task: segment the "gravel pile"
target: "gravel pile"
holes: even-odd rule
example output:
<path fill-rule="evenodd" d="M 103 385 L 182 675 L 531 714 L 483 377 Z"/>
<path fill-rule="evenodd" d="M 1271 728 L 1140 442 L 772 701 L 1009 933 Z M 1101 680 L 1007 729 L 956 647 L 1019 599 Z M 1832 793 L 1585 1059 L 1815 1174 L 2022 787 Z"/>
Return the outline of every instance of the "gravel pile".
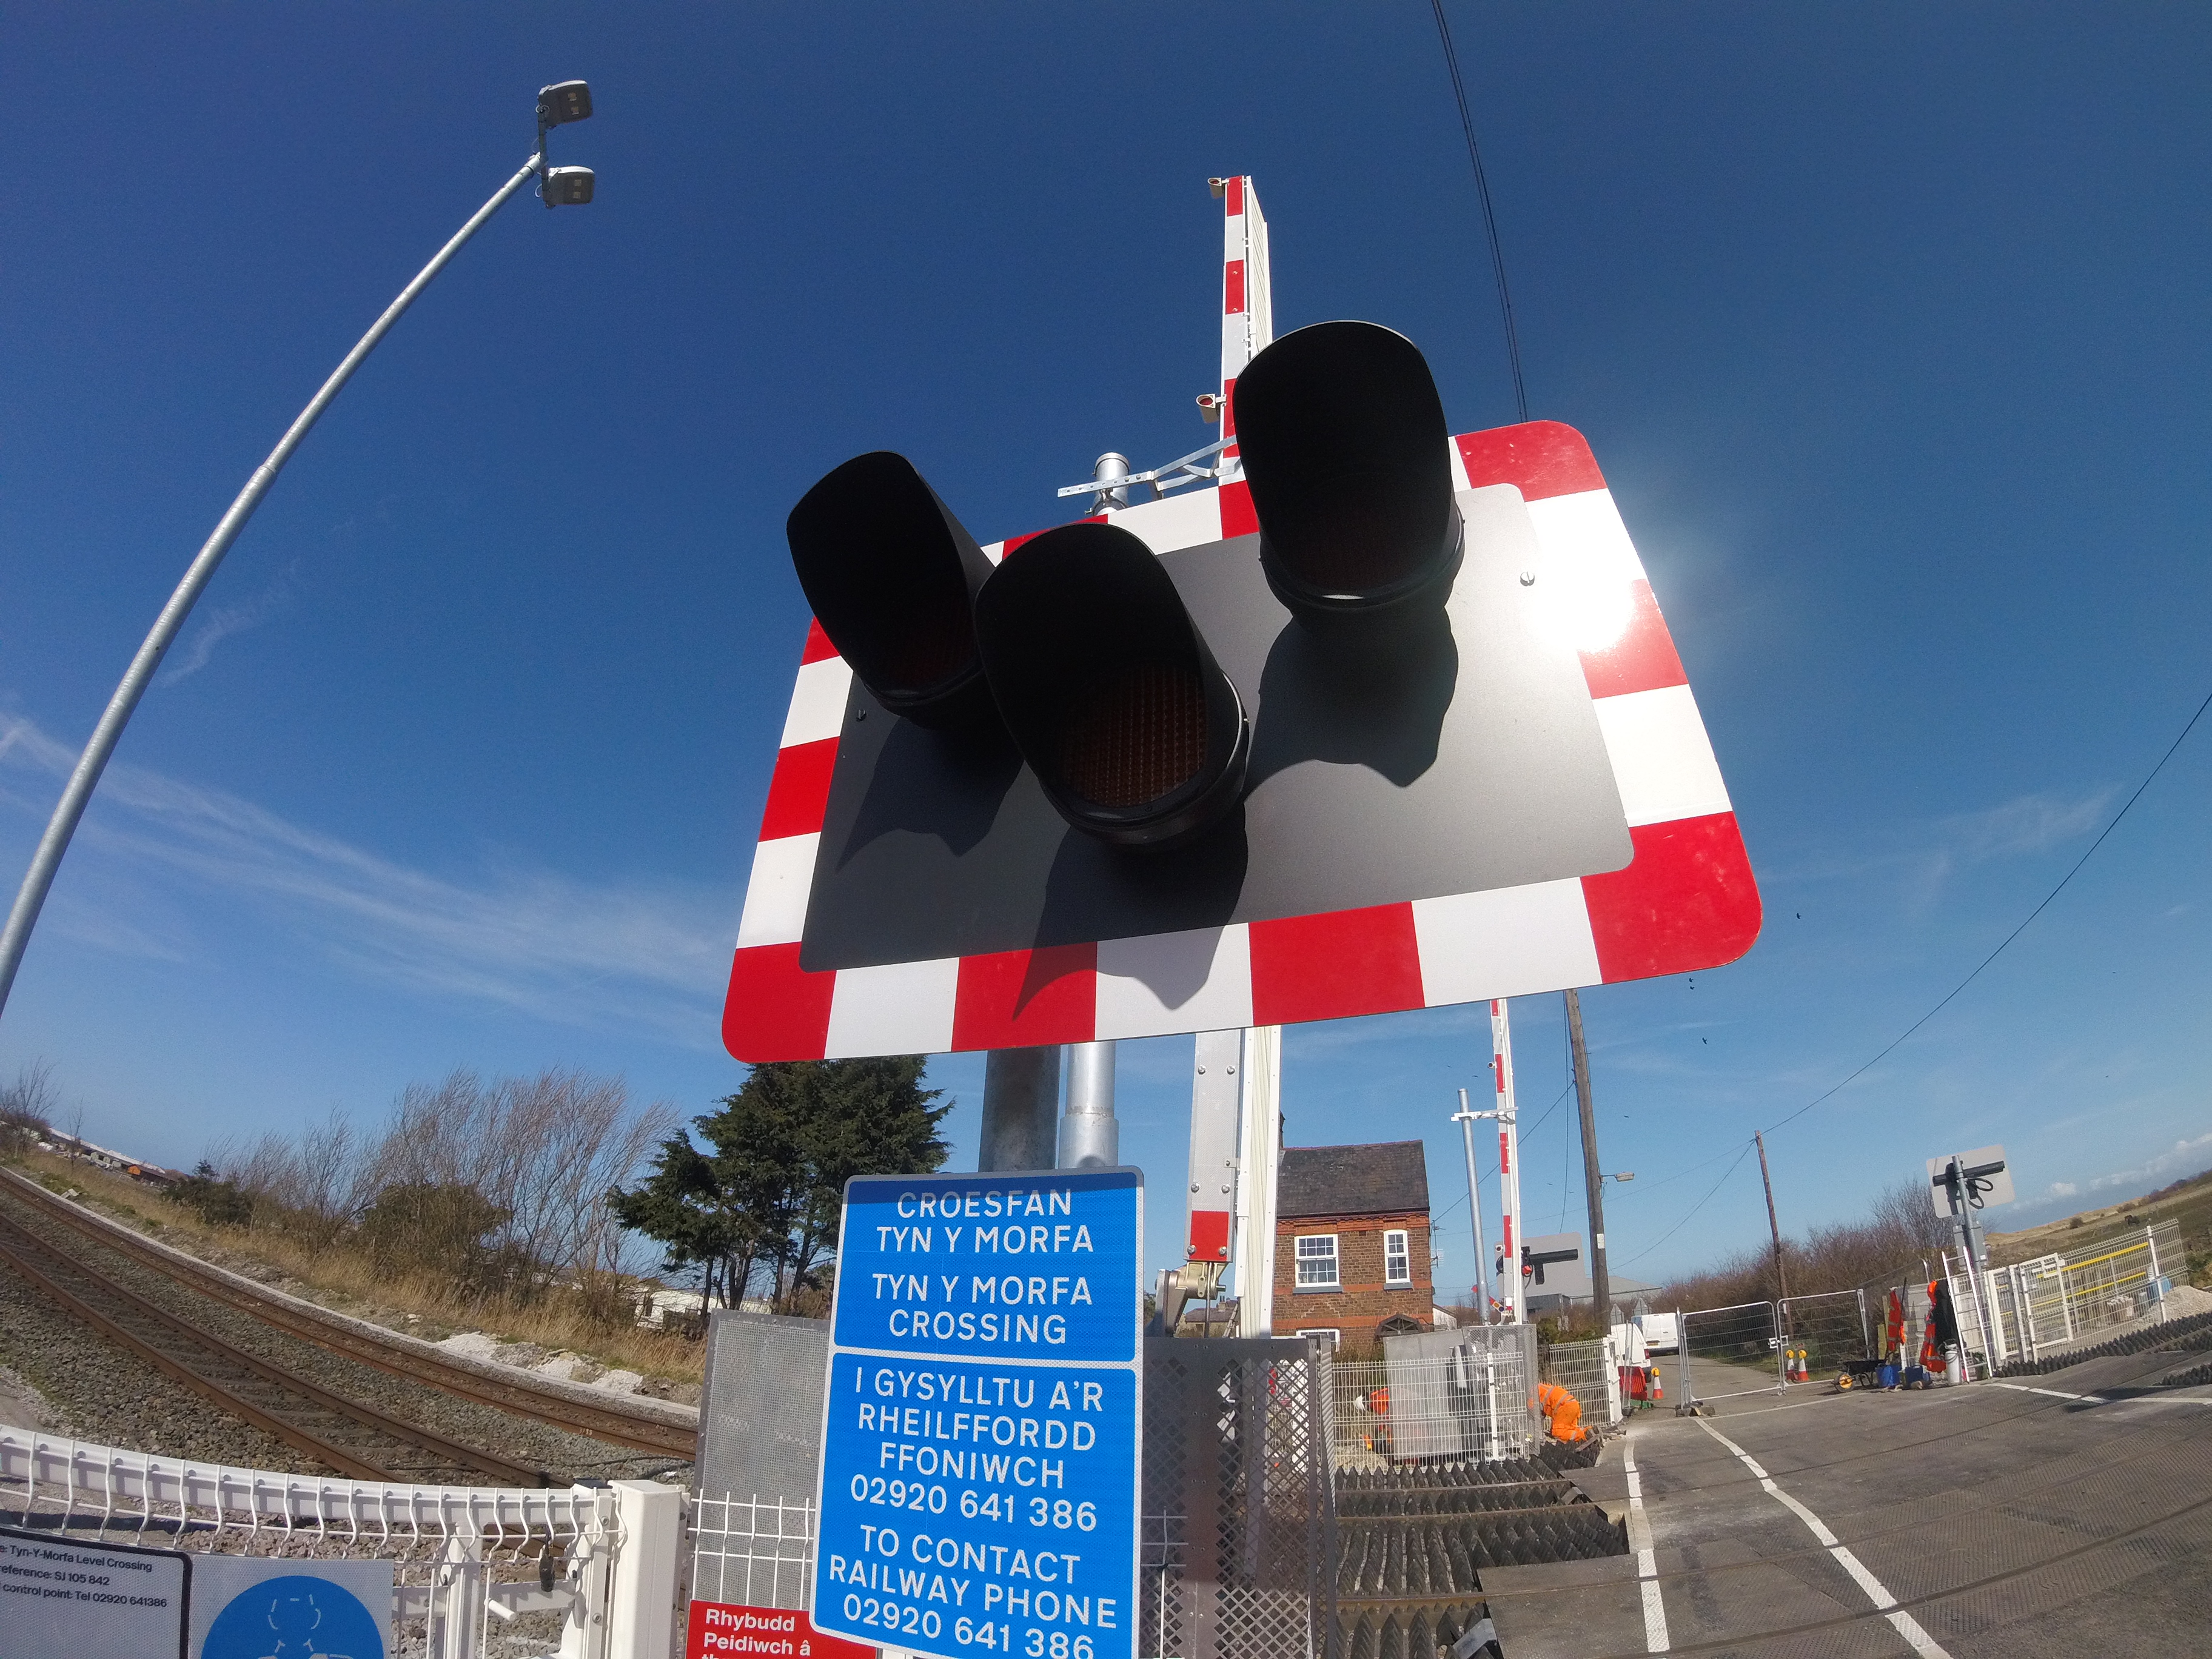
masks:
<path fill-rule="evenodd" d="M 672 1471 L 671 1459 L 613 1445 L 539 1424 L 389 1374 L 277 1331 L 250 1316 L 204 1297 L 3 1194 L 0 1207 L 15 1221 L 109 1279 L 229 1343 L 341 1395 L 462 1442 L 544 1468 L 558 1486 L 576 1477 L 634 1478 Z M 216 1409 L 74 1322 L 11 1274 L 0 1280 L 19 1299 L 36 1304 L 52 1335 L 34 1343 L 38 1350 L 75 1348 L 86 1358 L 69 1365 L 70 1374 L 127 1365 L 154 1381 L 173 1399 L 190 1402 L 198 1421 L 225 1423 L 230 1440 L 270 1449 L 222 1453 L 223 1462 L 289 1470 L 305 1468 L 296 1453 Z M 50 1387 L 35 1354 L 27 1360 L 0 1351 L 0 1361 L 15 1364 L 83 1425 L 82 1437 L 171 1455 L 185 1455 L 183 1446 L 155 1439 L 141 1442 L 110 1431 L 110 1425 L 135 1420 L 142 1436 L 171 1415 L 135 1419 L 120 1414 L 134 1403 L 135 1388 L 107 1393 L 73 1382 Z M 4 1320 L 0 1342 L 12 1346 L 19 1333 L 13 1320 Z"/>

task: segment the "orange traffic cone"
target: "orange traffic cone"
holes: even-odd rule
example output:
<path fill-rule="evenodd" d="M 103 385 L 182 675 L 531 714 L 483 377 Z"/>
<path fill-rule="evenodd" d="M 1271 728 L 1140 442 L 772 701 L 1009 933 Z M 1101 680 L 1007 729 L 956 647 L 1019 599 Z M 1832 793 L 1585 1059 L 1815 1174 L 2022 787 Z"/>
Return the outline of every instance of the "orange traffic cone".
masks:
<path fill-rule="evenodd" d="M 1655 1403 L 1663 1401 L 1663 1389 L 1659 1369 L 1654 1365 L 1649 1370 L 1649 1391 L 1650 1400 Z"/>

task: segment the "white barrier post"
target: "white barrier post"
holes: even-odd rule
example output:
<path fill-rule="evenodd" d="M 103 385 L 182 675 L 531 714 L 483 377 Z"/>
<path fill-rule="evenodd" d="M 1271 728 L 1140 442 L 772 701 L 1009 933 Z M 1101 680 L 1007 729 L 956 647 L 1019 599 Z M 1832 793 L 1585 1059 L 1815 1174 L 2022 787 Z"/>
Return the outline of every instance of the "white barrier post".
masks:
<path fill-rule="evenodd" d="M 435 1576 L 426 1632 L 426 1649 L 430 1659 L 478 1659 L 482 1654 L 486 1599 L 482 1534 L 471 1532 L 449 1534 Z"/>
<path fill-rule="evenodd" d="M 681 1489 L 653 1481 L 626 1480 L 611 1483 L 621 1539 L 614 1559 L 607 1602 L 607 1659 L 667 1659 L 674 1642 L 677 1593 L 683 1530 Z"/>
<path fill-rule="evenodd" d="M 570 1552 L 567 1582 L 575 1595 L 564 1625 L 558 1659 L 608 1659 L 609 1608 L 613 1564 L 617 1549 L 616 1497 L 610 1490 L 600 1488 L 590 1491 L 598 1502 L 598 1516 L 589 1531 L 580 1534 Z"/>
<path fill-rule="evenodd" d="M 2164 1323 L 2168 1316 L 2166 1297 L 2162 1287 L 2160 1270 L 2152 1227 L 2145 1226 L 2145 1241 L 2149 1260 L 2148 1282 L 2160 1322 Z"/>

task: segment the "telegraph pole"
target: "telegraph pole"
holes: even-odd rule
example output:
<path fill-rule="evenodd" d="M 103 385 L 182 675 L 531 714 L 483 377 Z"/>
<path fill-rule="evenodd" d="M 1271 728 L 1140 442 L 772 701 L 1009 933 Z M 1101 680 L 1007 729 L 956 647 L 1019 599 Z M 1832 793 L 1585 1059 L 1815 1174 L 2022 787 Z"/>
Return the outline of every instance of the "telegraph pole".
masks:
<path fill-rule="evenodd" d="M 1779 1301 L 1786 1304 L 1789 1299 L 1782 1244 L 1762 1132 L 1755 1133 L 1767 1208 L 1778 1282 Z"/>
<path fill-rule="evenodd" d="M 1577 991 L 1571 988 L 1564 992 L 1574 1075 L 1579 1108 L 1589 1227 L 1591 1231 L 1593 1309 L 1601 1334 L 1611 1328 L 1610 1289 L 1602 1202 L 1603 1177 L 1599 1162 L 1593 1102 Z"/>

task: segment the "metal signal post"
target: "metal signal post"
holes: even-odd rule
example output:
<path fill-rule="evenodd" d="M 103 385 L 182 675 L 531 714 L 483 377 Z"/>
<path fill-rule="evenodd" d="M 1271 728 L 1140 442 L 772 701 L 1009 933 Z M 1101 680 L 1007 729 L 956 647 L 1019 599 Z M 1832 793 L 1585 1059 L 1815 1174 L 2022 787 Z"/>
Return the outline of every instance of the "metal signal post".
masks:
<path fill-rule="evenodd" d="M 1460 1109 L 1452 1120 L 1462 1125 L 1471 1213 L 1471 1223 L 1474 1252 L 1475 1293 L 1480 1322 L 1486 1325 L 1492 1322 L 1486 1269 L 1484 1260 L 1486 1246 L 1479 1194 L 1478 1176 L 1474 1147 L 1473 1126 L 1476 1120 L 1497 1117 L 1496 1112 L 1478 1113 L 1471 1109 L 1467 1089 L 1459 1090 Z"/>

